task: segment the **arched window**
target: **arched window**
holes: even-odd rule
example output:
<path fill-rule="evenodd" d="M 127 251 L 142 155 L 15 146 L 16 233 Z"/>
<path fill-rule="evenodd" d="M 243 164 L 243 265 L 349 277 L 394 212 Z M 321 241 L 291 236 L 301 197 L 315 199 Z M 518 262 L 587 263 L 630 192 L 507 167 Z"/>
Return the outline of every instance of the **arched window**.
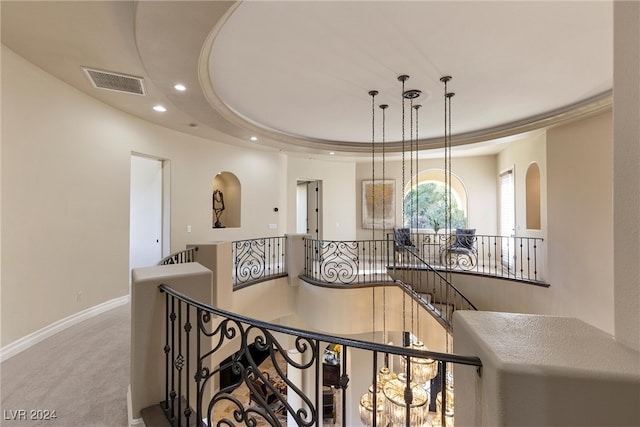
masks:
<path fill-rule="evenodd" d="M 448 214 L 446 204 L 446 195 L 445 174 L 443 170 L 431 169 L 419 173 L 416 179 L 406 185 L 404 191 L 404 217 L 403 226 L 420 229 L 444 229 Z M 451 179 L 451 228 L 467 228 L 467 196 L 465 187 L 458 177 L 452 174 Z"/>

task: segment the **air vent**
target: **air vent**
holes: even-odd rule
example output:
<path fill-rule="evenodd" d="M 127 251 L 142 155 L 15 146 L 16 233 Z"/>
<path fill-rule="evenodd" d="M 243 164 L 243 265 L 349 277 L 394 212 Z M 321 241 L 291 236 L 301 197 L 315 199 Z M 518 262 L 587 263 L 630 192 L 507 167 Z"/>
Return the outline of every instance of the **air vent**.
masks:
<path fill-rule="evenodd" d="M 145 95 L 144 82 L 142 78 L 123 74 L 99 70 L 82 67 L 84 71 L 94 87 L 102 89 L 139 95 Z"/>

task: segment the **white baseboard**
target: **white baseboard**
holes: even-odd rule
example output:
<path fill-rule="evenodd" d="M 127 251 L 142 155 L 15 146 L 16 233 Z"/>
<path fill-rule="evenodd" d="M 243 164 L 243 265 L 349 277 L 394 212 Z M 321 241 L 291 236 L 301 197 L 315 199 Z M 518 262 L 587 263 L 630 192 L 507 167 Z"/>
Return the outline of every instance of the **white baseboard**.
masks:
<path fill-rule="evenodd" d="M 0 363 L 14 356 L 53 335 L 81 322 L 95 316 L 117 307 L 128 303 L 130 299 L 129 294 L 121 297 L 113 299 L 98 305 L 89 308 L 60 320 L 53 323 L 43 328 L 0 348 Z"/>
<path fill-rule="evenodd" d="M 142 418 L 133 418 L 132 411 L 131 391 L 131 387 L 129 384 L 127 394 L 127 405 L 128 421 L 129 427 L 146 427 L 146 425 L 143 420 Z"/>

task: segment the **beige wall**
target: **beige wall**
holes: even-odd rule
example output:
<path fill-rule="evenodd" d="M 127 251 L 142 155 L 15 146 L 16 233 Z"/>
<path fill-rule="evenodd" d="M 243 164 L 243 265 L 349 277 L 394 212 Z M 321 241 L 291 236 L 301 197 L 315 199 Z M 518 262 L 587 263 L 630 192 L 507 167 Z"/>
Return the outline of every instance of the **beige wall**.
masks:
<path fill-rule="evenodd" d="M 215 142 L 169 130 L 132 117 L 92 99 L 32 65 L 2 45 L 2 334 L 1 345 L 5 346 L 55 322 L 102 303 L 128 294 L 129 271 L 129 183 L 131 152 L 140 153 L 169 161 L 171 209 L 171 251 L 183 249 L 187 243 L 235 240 L 286 234 L 290 216 L 295 224 L 295 196 L 289 196 L 298 178 L 321 178 L 325 185 L 325 220 L 330 224 L 339 224 L 340 233 L 327 227 L 329 238 L 354 239 L 354 193 L 342 183 L 354 181 L 354 164 L 296 160 L 289 170 L 286 156 L 276 152 Z M 242 188 L 242 226 L 238 228 L 211 229 L 211 182 L 219 171 L 231 171 L 238 179 Z M 187 225 L 192 225 L 192 233 L 187 233 Z"/>
<path fill-rule="evenodd" d="M 352 184 L 355 180 L 355 166 L 353 162 L 331 162 L 302 157 L 290 157 L 287 166 L 287 192 L 289 204 L 288 209 L 288 230 L 292 233 L 296 233 L 296 209 L 297 181 L 314 180 L 322 181 L 322 227 L 323 233 L 322 238 L 326 240 L 355 240 L 355 208 L 354 201 L 356 197 L 355 189 Z"/>
<path fill-rule="evenodd" d="M 65 317 L 114 298 L 125 295 L 128 291 L 129 192 L 130 144 L 126 129 L 112 127 L 113 122 L 124 115 L 89 99 L 26 62 L 3 47 L 2 52 L 2 287 L 2 346 Z M 77 292 L 82 292 L 82 298 L 78 301 Z"/>
<path fill-rule="evenodd" d="M 614 205 L 615 321 L 616 339 L 640 351 L 640 262 L 640 178 L 640 95 L 640 2 L 615 1 L 614 9 L 614 101 Z"/>
<path fill-rule="evenodd" d="M 476 228 L 478 234 L 495 234 L 497 230 L 496 217 L 497 213 L 496 184 L 495 174 L 496 166 L 496 156 L 487 156 L 452 158 L 452 171 L 462 182 L 466 188 L 468 199 L 468 223 L 470 228 Z M 359 162 L 356 166 L 356 180 L 355 184 L 357 239 L 370 239 L 372 235 L 372 229 L 362 229 L 362 180 L 371 180 L 371 163 Z M 395 179 L 396 189 L 395 205 L 396 209 L 396 225 L 400 226 L 402 222 L 402 200 L 403 196 L 402 185 L 402 161 L 387 161 L 385 165 L 385 179 Z M 421 172 L 430 169 L 444 170 L 443 159 L 425 159 L 419 161 L 418 168 Z M 409 159 L 405 158 L 405 186 L 410 180 Z M 381 179 L 382 163 L 377 163 L 376 168 L 376 179 Z M 380 232 L 376 230 L 376 239 L 379 239 Z"/>
<path fill-rule="evenodd" d="M 547 224 L 547 215 L 546 192 L 547 183 L 546 150 L 546 133 L 539 132 L 509 145 L 498 154 L 497 167 L 494 177 L 496 188 L 499 188 L 499 174 L 503 171 L 513 167 L 515 175 L 514 179 L 516 200 L 516 236 L 523 236 L 544 238 Z M 526 173 L 532 162 L 536 162 L 540 170 L 540 186 L 541 196 L 540 200 L 541 230 L 528 230 L 526 226 Z M 499 206 L 499 195 L 497 203 Z"/>
<path fill-rule="evenodd" d="M 547 138 L 547 176 L 548 222 L 546 246 L 548 253 L 548 278 L 554 296 L 548 301 L 554 314 L 579 318 L 609 333 L 614 333 L 613 310 L 613 229 L 612 192 L 613 188 L 612 153 L 612 113 L 607 113 L 548 131 Z"/>

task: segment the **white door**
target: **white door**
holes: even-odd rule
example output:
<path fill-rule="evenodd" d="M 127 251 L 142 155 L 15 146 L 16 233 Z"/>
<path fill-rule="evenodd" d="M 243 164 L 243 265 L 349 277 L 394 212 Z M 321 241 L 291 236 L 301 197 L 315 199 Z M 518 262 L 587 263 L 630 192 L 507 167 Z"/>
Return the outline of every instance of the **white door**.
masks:
<path fill-rule="evenodd" d="M 321 181 L 312 181 L 308 183 L 307 190 L 307 231 L 313 238 L 318 240 L 322 239 L 322 185 Z"/>
<path fill-rule="evenodd" d="M 162 257 L 162 214 L 163 210 L 162 161 L 140 156 L 132 155 L 131 162 L 130 209 L 130 269 L 140 267 L 156 265 Z"/>
<path fill-rule="evenodd" d="M 296 232 L 300 234 L 304 234 L 308 232 L 307 219 L 307 182 L 300 181 L 297 185 L 297 203 L 296 228 Z"/>
<path fill-rule="evenodd" d="M 510 169 L 500 174 L 500 231 L 501 237 L 501 256 L 502 264 L 512 270 L 514 264 L 516 251 L 515 250 L 515 239 L 512 238 L 515 236 L 515 195 L 514 176 L 513 169 Z"/>

